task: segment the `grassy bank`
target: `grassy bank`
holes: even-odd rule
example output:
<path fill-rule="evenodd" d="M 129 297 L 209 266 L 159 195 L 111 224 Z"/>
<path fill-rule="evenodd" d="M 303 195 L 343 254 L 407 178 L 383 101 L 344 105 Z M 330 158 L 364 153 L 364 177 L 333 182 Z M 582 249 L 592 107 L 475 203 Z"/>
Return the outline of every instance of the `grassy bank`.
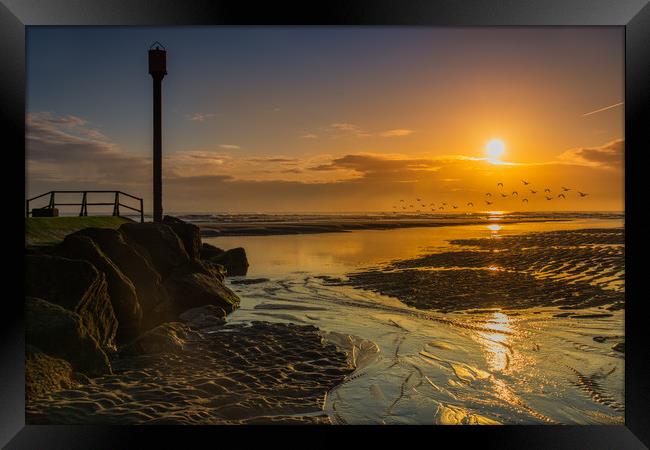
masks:
<path fill-rule="evenodd" d="M 25 239 L 26 245 L 50 245 L 60 242 L 66 235 L 87 227 L 117 228 L 124 223 L 132 221 L 124 217 L 110 216 L 98 216 L 76 217 L 72 217 L 39 217 L 35 218 L 31 217 L 25 219 Z"/>

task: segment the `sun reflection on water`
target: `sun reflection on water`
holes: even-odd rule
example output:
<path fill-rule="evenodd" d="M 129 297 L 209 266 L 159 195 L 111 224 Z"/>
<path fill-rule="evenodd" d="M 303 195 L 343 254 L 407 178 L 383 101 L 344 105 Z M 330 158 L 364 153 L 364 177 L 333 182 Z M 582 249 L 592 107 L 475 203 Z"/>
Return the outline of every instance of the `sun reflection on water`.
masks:
<path fill-rule="evenodd" d="M 511 365 L 511 360 L 512 348 L 509 340 L 514 331 L 512 322 L 508 315 L 501 312 L 494 312 L 490 318 L 483 324 L 483 328 L 492 331 L 478 331 L 478 341 L 483 348 L 485 354 L 488 367 L 491 371 L 496 371 L 501 372 L 509 370 Z"/>

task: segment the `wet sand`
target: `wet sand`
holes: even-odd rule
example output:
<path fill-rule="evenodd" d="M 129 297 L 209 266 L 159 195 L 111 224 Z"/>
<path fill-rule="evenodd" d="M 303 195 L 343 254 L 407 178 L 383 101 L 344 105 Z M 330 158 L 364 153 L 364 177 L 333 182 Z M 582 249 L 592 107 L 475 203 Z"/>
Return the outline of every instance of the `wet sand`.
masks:
<path fill-rule="evenodd" d="M 622 228 L 553 231 L 472 239 L 456 231 L 448 244 L 385 263 L 377 261 L 367 269 L 348 268 L 349 279 L 338 273 L 323 277 L 323 272 L 301 272 L 305 264 L 286 263 L 279 278 L 261 271 L 255 278 L 233 278 L 230 283 L 242 299 L 242 307 L 230 315 L 225 327 L 200 330 L 200 337 L 187 342 L 183 352 L 120 358 L 113 363 L 115 375 L 98 378 L 90 383 L 35 399 L 27 404 L 27 423 L 180 424 L 254 424 L 258 423 L 337 424 L 462 424 L 525 423 L 618 424 L 623 422 L 624 334 L 621 309 L 624 305 L 624 232 Z M 277 248 L 277 255 L 286 254 L 287 248 Z M 321 252 L 324 259 L 332 252 Z"/>
<path fill-rule="evenodd" d="M 264 322 L 253 322 L 248 326 L 242 324 L 225 326 L 211 332 L 203 331 L 184 343 L 183 351 L 123 358 L 113 362 L 114 374 L 94 379 L 89 383 L 31 400 L 26 406 L 28 424 L 258 424 L 271 423 L 296 424 L 330 424 L 323 407 L 327 392 L 343 380 L 354 369 L 347 355 L 332 344 L 323 342 L 316 327 Z"/>
<path fill-rule="evenodd" d="M 458 246 L 458 250 L 430 254 L 419 258 L 394 262 L 385 267 L 348 274 L 348 280 L 332 279 L 331 282 L 346 284 L 396 298 L 409 305 L 422 309 L 433 309 L 445 312 L 490 308 L 516 309 L 538 307 L 558 307 L 562 309 L 574 309 L 600 307 L 606 311 L 624 308 L 624 229 L 617 228 L 572 230 L 478 239 L 451 240 L 450 244 Z M 579 313 L 569 314 L 579 318 Z"/>

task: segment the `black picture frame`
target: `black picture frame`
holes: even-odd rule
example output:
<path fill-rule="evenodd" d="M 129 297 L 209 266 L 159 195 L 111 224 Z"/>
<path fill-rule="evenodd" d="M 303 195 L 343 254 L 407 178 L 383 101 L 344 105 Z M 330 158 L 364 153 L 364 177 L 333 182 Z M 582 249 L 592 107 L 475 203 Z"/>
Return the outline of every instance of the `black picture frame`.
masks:
<path fill-rule="evenodd" d="M 225 435 L 241 440 L 263 438 L 287 445 L 315 447 L 339 445 L 347 442 L 349 433 L 364 434 L 362 439 L 401 445 L 412 440 L 439 446 L 439 439 L 453 439 L 456 445 L 471 441 L 488 448 L 621 449 L 650 447 L 650 389 L 650 344 L 648 336 L 646 299 L 640 288 L 644 247 L 643 233 L 637 228 L 642 222 L 643 209 L 635 204 L 643 177 L 643 156 L 648 150 L 648 111 L 650 104 L 650 6 L 647 0 L 412 0 L 341 0 L 294 2 L 271 2 L 188 0 L 182 2 L 171 0 L 128 1 L 110 0 L 0 0 L 0 31 L 1 63 L 0 116 L 6 130 L 2 142 L 6 155 L 19 160 L 6 163 L 6 172 L 18 172 L 21 163 L 24 175 L 25 113 L 25 26 L 44 25 L 83 25 L 96 26 L 119 25 L 159 26 L 168 25 L 406 25 L 429 26 L 620 26 L 625 28 L 626 63 L 625 88 L 626 296 L 625 426 L 525 426 L 479 427 L 334 427 L 323 428 L 260 427 L 252 432 L 249 427 L 93 426 L 25 426 L 24 371 L 24 328 L 21 292 L 4 295 L 0 344 L 2 363 L 0 382 L 0 444 L 10 449 L 83 448 L 192 448 L 191 442 L 204 438 L 209 445 L 223 445 Z M 17 227 L 16 233 L 24 232 L 24 198 L 19 198 L 13 181 L 4 201 L 12 206 L 5 210 Z M 19 240 L 9 238 L 17 255 L 25 251 Z M 304 440 L 298 437 L 299 433 L 316 435 Z"/>

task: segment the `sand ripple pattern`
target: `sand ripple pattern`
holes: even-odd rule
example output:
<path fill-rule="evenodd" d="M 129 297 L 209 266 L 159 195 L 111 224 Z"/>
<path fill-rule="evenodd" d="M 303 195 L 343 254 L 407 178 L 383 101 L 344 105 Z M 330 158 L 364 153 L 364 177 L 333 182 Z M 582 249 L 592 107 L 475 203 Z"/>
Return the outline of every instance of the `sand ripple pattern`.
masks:
<path fill-rule="evenodd" d="M 611 229 L 590 229 L 559 231 L 482 239 L 452 240 L 451 244 L 463 246 L 461 250 L 429 254 L 419 258 L 394 262 L 390 266 L 350 274 L 347 284 L 397 298 L 407 304 L 418 308 L 451 311 L 479 308 L 527 308 L 541 306 L 552 306 L 568 309 L 582 308 L 606 305 L 612 310 L 624 308 L 624 228 Z"/>
<path fill-rule="evenodd" d="M 73 390 L 60 391 L 32 401 L 27 405 L 27 422 L 31 424 L 55 423 L 60 424 L 196 424 L 331 423 L 322 409 L 326 393 L 353 371 L 346 354 L 321 338 L 316 327 L 254 321 L 249 326 L 242 324 L 230 325 L 187 344 L 183 352 L 141 356 L 114 361 L 114 375 L 97 378 Z"/>

